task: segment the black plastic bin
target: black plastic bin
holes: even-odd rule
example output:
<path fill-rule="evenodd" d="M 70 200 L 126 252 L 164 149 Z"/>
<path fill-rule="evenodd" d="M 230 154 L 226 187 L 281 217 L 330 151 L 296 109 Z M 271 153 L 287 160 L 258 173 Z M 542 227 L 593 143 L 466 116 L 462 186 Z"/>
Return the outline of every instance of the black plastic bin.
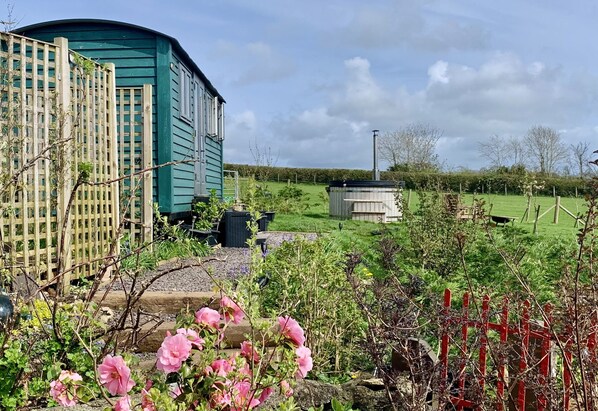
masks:
<path fill-rule="evenodd" d="M 251 232 L 248 227 L 248 223 L 251 219 L 251 214 L 247 211 L 225 211 L 224 216 L 222 221 L 223 227 L 220 227 L 221 234 L 223 235 L 222 241 L 223 247 L 248 247 L 247 241 L 251 236 Z"/>

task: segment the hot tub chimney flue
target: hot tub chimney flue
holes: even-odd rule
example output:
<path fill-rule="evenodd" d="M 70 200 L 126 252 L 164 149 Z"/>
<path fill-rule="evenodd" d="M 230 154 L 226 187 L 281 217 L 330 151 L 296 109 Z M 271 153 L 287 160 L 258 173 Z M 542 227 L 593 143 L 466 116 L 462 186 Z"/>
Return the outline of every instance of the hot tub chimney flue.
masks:
<path fill-rule="evenodd" d="M 373 180 L 378 181 L 380 180 L 380 173 L 378 168 L 378 164 L 377 141 L 379 130 L 375 129 L 373 131 L 372 129 L 373 135 Z"/>

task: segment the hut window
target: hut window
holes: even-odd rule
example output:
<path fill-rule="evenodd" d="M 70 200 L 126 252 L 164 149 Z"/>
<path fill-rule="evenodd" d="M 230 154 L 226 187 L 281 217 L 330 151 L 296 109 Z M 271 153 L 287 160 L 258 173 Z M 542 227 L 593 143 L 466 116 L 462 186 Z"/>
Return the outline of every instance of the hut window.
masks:
<path fill-rule="evenodd" d="M 217 137 L 217 126 L 218 128 L 216 117 L 216 103 L 215 98 L 210 94 L 206 92 L 205 95 L 206 102 L 205 100 L 206 120 L 206 135 L 211 138 Z"/>
<path fill-rule="evenodd" d="M 181 64 L 180 67 L 180 73 L 179 82 L 180 88 L 179 99 L 180 117 L 190 122 L 191 118 L 191 75 L 190 71 Z"/>

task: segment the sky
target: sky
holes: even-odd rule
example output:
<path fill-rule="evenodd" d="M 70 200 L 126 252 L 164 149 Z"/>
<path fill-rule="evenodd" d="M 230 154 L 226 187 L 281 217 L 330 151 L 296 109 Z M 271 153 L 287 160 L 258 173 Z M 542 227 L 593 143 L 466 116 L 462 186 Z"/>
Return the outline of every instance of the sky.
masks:
<path fill-rule="evenodd" d="M 50 20 L 73 18 L 95 18 L 122 21 L 154 29 L 176 38 L 226 100 L 225 162 L 253 164 L 260 153 L 276 166 L 372 169 L 372 129 L 384 134 L 414 123 L 425 123 L 443 132 L 437 146 L 437 155 L 446 170 L 477 169 L 490 165 L 479 153 L 478 143 L 498 137 L 521 137 L 535 124 L 557 129 L 566 145 L 586 141 L 598 149 L 598 2 L 591 0 L 556 1 L 552 0 L 209 0 L 78 0 L 0 0 L 0 16 L 8 16 L 8 8 L 12 5 L 12 19 L 18 27 Z"/>

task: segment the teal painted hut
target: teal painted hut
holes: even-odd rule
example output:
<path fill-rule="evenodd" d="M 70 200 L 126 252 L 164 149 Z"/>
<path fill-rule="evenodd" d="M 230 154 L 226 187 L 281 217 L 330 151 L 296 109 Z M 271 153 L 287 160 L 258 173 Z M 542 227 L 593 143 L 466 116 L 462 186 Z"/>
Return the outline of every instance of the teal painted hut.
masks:
<path fill-rule="evenodd" d="M 176 39 L 154 30 L 122 22 L 92 19 L 74 19 L 44 22 L 16 29 L 14 33 L 51 43 L 55 37 L 64 37 L 68 39 L 70 49 L 96 61 L 116 64 L 116 88 L 141 87 L 146 84 L 152 85 L 152 141 L 153 145 L 152 162 L 156 165 L 186 160 L 187 162 L 157 169 L 154 173 L 153 188 L 153 200 L 158 203 L 162 213 L 178 218 L 188 214 L 195 196 L 207 195 L 214 189 L 221 198 L 223 184 L 224 99 Z"/>

